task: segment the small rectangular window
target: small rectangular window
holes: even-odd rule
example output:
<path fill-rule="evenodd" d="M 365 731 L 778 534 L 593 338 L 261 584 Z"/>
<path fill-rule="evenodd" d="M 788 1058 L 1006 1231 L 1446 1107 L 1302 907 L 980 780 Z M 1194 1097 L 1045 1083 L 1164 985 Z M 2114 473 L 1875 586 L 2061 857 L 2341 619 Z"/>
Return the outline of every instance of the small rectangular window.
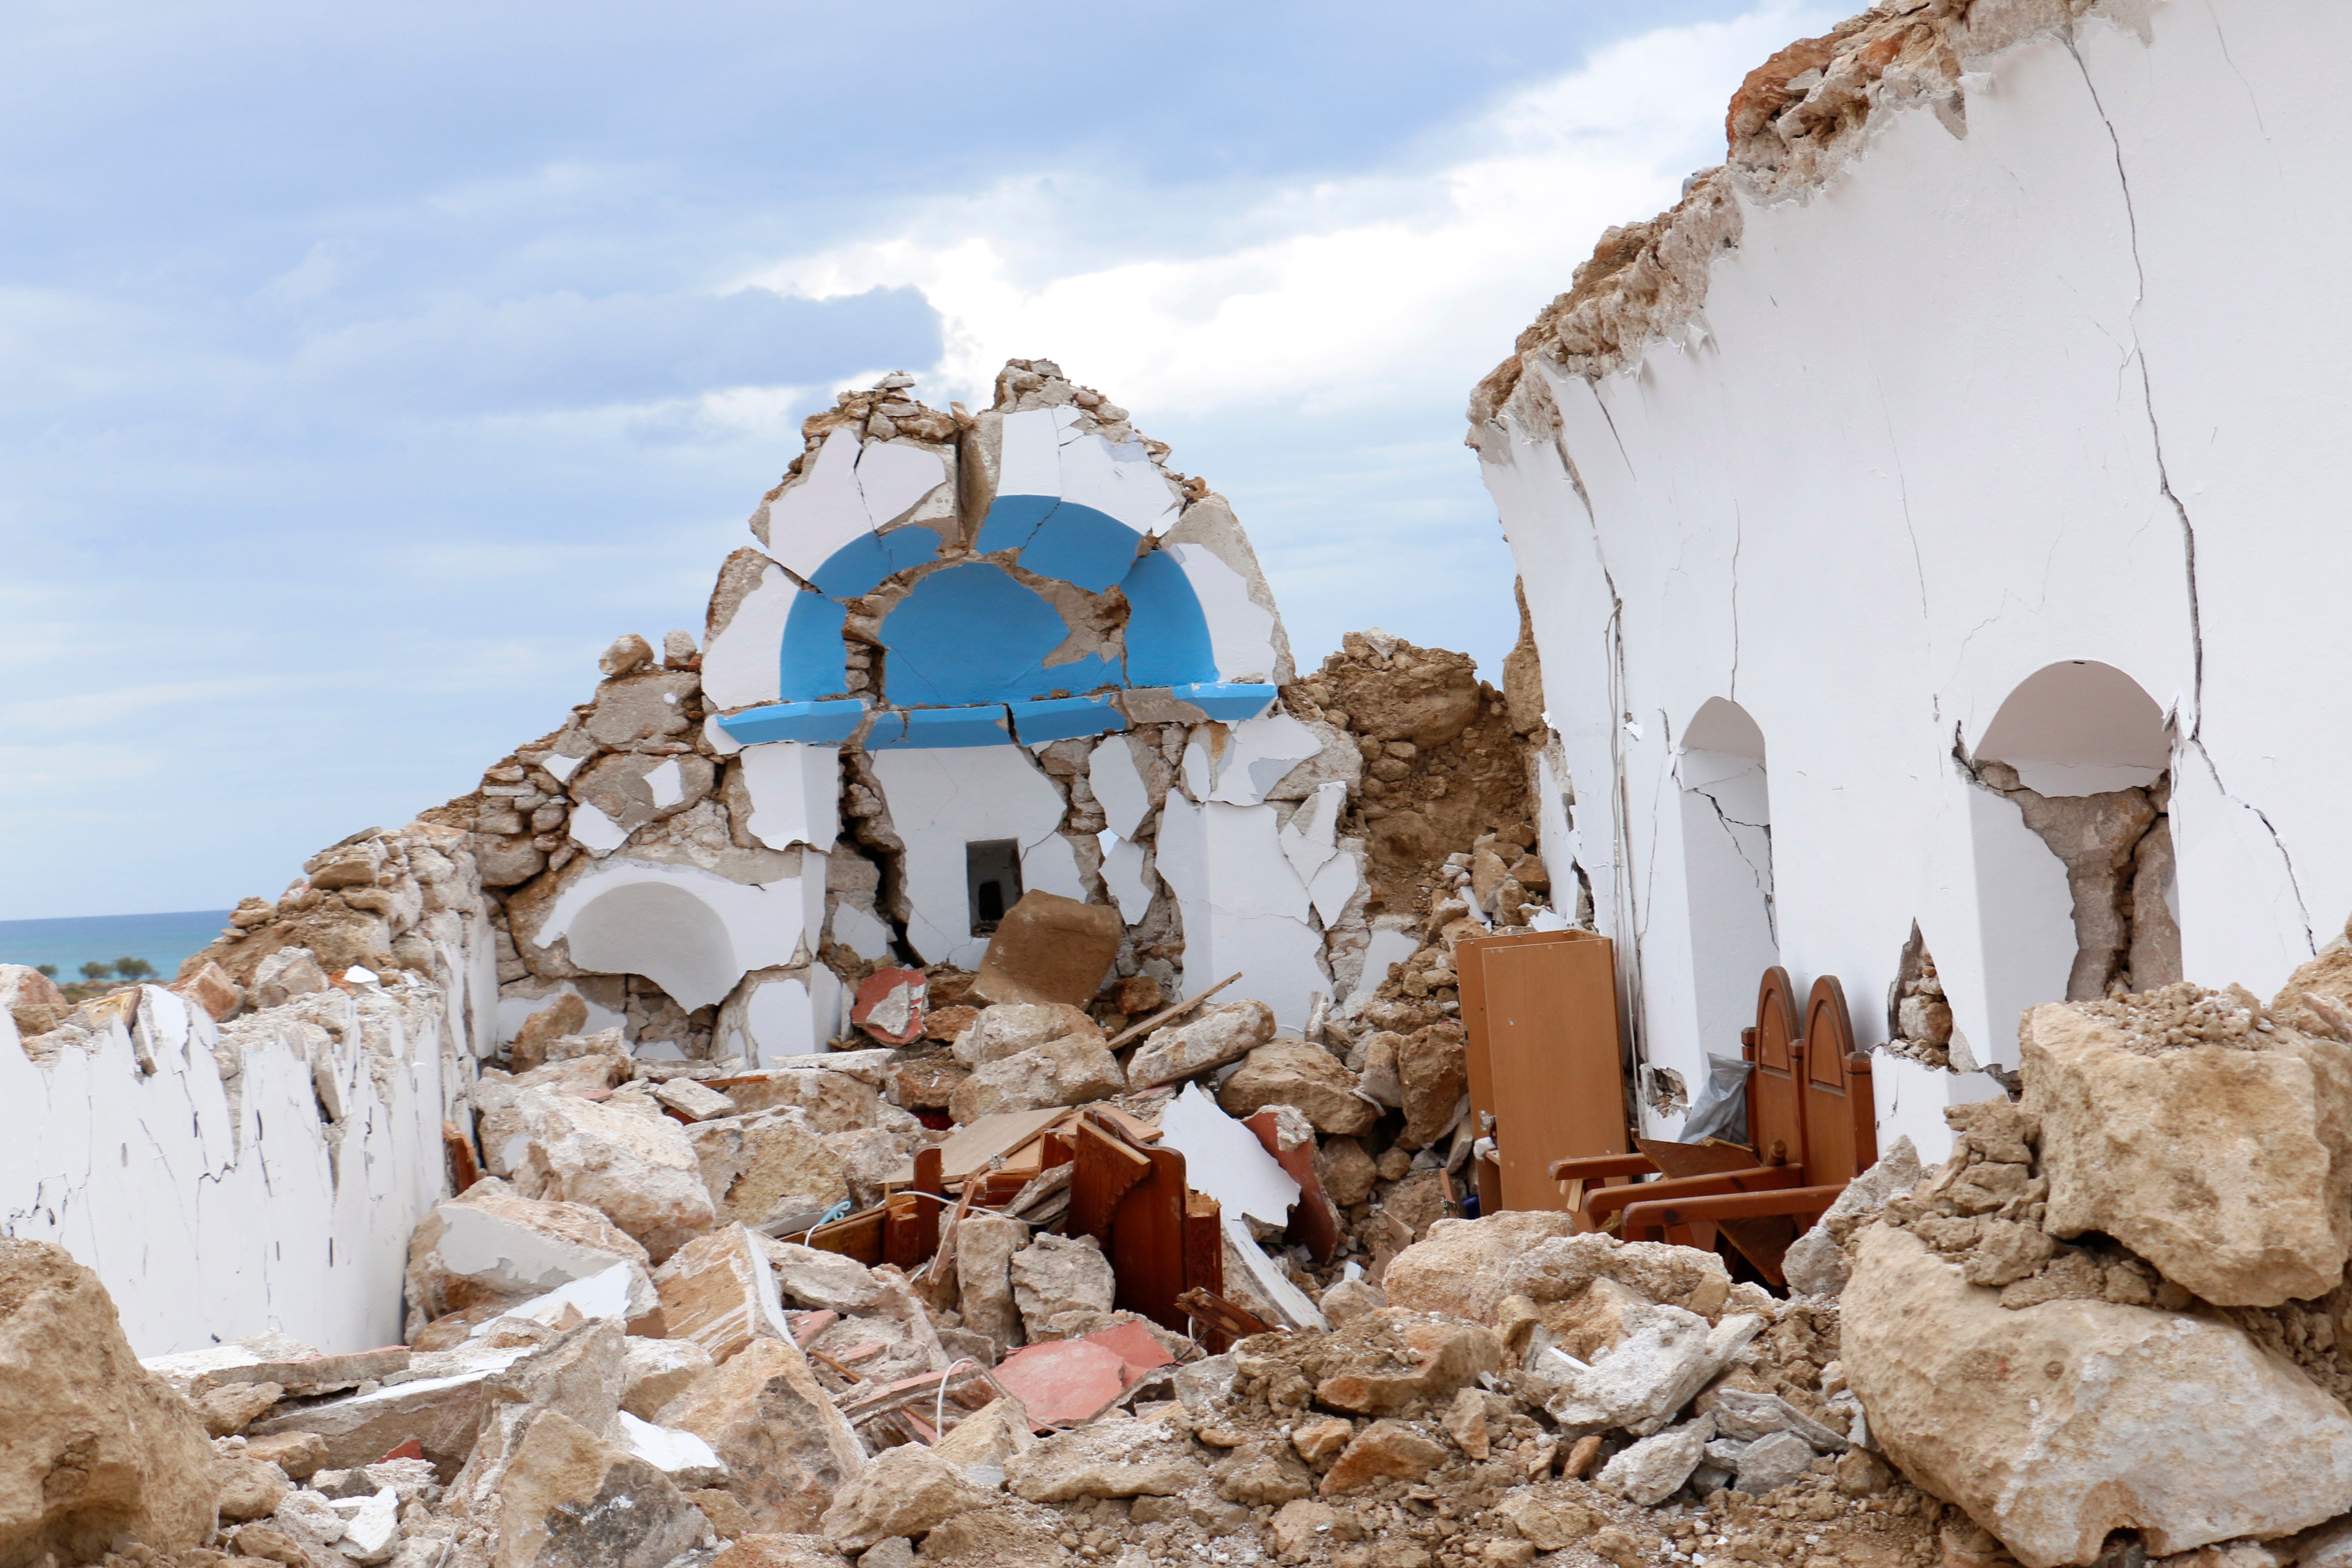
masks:
<path fill-rule="evenodd" d="M 1018 840 L 973 841 L 967 845 L 967 879 L 971 928 L 974 935 L 992 934 L 1004 914 L 1022 896 Z"/>

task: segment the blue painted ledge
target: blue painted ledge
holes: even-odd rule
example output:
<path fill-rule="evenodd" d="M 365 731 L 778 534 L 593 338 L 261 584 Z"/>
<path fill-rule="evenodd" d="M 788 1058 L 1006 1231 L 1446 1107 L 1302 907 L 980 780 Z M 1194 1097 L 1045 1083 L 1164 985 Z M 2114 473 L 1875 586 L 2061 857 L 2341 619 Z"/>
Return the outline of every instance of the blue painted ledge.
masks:
<path fill-rule="evenodd" d="M 1227 722 L 1236 722 L 1258 717 L 1266 711 L 1278 696 L 1277 687 L 1268 684 L 1196 683 L 1171 687 L 1174 698 L 1195 705 L 1212 719 Z"/>
<path fill-rule="evenodd" d="M 937 749 L 963 748 L 1012 743 L 1004 707 L 992 704 L 963 707 L 886 710 L 878 715 L 863 745 L 868 752 L 895 748 Z"/>
<path fill-rule="evenodd" d="M 1106 733 L 1128 728 L 1127 718 L 1112 706 L 1108 694 L 1064 699 L 1046 699 L 1015 702 L 1010 705 L 1015 731 L 1022 744 L 1045 743 L 1066 738 Z"/>
<path fill-rule="evenodd" d="M 838 699 L 830 700 L 782 703 L 753 709 L 719 719 L 719 726 L 733 739 L 745 745 L 786 741 L 811 743 L 840 743 L 854 734 L 866 713 L 866 705 L 862 699 Z"/>

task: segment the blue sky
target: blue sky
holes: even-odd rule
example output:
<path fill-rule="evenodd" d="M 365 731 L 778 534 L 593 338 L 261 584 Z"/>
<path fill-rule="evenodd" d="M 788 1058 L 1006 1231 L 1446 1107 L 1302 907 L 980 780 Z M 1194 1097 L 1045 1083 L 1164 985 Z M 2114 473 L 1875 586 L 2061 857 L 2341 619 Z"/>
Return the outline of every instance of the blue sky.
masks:
<path fill-rule="evenodd" d="M 1611 223 L 1650 216 L 1720 153 L 1722 105 L 1745 68 L 1837 14 L 1794 4 L 1493 2 L 1472 12 L 1388 5 L 929 7 L 919 13 L 769 5 L 157 4 L 30 0 L 0 12 L 0 920 L 222 906 L 281 887 L 316 847 L 445 799 L 591 692 L 595 652 L 621 631 L 698 630 L 712 573 L 798 446 L 797 421 L 843 386 L 904 367 L 929 402 L 974 398 L 1007 355 L 1054 357 L 1234 500 L 1273 579 L 1303 664 L 1361 625 L 1473 652 L 1492 673 L 1514 634 L 1508 558 L 1461 434 L 1465 395 Z"/>

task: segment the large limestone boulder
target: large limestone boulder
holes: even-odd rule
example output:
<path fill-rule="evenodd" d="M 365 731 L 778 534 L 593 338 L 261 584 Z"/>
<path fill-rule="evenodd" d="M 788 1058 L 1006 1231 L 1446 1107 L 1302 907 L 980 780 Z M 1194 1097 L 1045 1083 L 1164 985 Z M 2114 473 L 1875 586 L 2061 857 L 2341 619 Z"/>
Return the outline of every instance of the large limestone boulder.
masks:
<path fill-rule="evenodd" d="M 1069 1237 L 1043 1233 L 1010 1259 L 1008 1273 L 1027 1337 L 1034 1341 L 1047 1336 L 1047 1325 L 1055 1317 L 1074 1311 L 1098 1313 L 1110 1311 L 1116 1292 L 1115 1272 L 1092 1237 Z"/>
<path fill-rule="evenodd" d="M 1219 1106 L 1235 1118 L 1245 1118 L 1270 1105 L 1290 1105 L 1303 1113 L 1320 1133 L 1352 1137 L 1369 1131 L 1380 1117 L 1380 1108 L 1357 1095 L 1357 1076 L 1327 1051 L 1296 1037 L 1276 1039 L 1251 1051 L 1241 1068 L 1223 1083 L 1217 1096 Z"/>
<path fill-rule="evenodd" d="M 866 1463 L 864 1448 L 799 1350 L 789 1341 L 761 1337 L 660 1410 L 658 1425 L 692 1433 L 707 1442 L 729 1468 L 731 1489 L 757 1532 L 784 1534 L 814 1533 L 836 1492 Z"/>
<path fill-rule="evenodd" d="M 1127 1080 L 1116 1057 L 1107 1049 L 1097 1029 L 1093 1035 L 1071 1034 L 979 1066 L 950 1095 L 950 1114 L 958 1124 L 965 1124 L 988 1115 L 1053 1107 L 1083 1105 L 1127 1090 Z"/>
<path fill-rule="evenodd" d="M 681 1125 L 666 1118 L 647 1118 L 593 1101 L 541 1089 L 526 1089 L 517 1102 L 527 1131 L 525 1148 L 513 1173 L 516 1186 L 525 1197 L 582 1203 L 596 1208 L 644 1246 L 652 1262 L 660 1263 L 688 1240 L 713 1228 L 717 1215 L 694 1151 Z"/>
<path fill-rule="evenodd" d="M 1731 1281 L 1721 1258 L 1711 1252 L 1658 1243 L 1624 1243 L 1602 1233 L 1577 1234 L 1570 1214 L 1543 1211 L 1508 1211 L 1474 1220 L 1441 1219 L 1431 1226 L 1425 1238 L 1395 1256 L 1381 1281 L 1391 1306 L 1440 1312 L 1496 1325 L 1506 1300 L 1519 1295 L 1538 1305 L 1571 1301 L 1600 1279 L 1614 1279 L 1650 1301 L 1677 1307 L 1713 1322 L 1728 1300 Z"/>
<path fill-rule="evenodd" d="M 1140 1089 L 1177 1081 L 1241 1058 L 1275 1037 L 1276 1021 L 1271 1009 L 1259 1000 L 1243 1000 L 1207 1008 L 1189 1020 L 1153 1031 L 1130 1058 L 1128 1069 L 1131 1083 Z"/>
<path fill-rule="evenodd" d="M 1179 1495 L 1207 1479 L 1186 1435 L 1165 1422 L 1110 1417 L 1049 1436 L 1005 1463 L 1007 1485 L 1015 1495 L 1034 1503 L 1062 1503 L 1082 1499 Z"/>
<path fill-rule="evenodd" d="M 2042 1005 L 2028 1012 L 2021 1034 L 2026 1111 L 2040 1123 L 2041 1170 L 2051 1183 L 2044 1229 L 2063 1238 L 2094 1231 L 2113 1237 L 2155 1265 L 2164 1276 L 2216 1305 L 2265 1307 L 2323 1296 L 2341 1280 L 2352 1245 L 2352 1047 L 2288 1030 L 2253 1027 L 2252 1006 L 2183 985 L 2110 1003 Z"/>
<path fill-rule="evenodd" d="M 217 1490 L 207 1435 L 193 1406 L 134 1357 L 104 1286 L 63 1248 L 43 1242 L 0 1238 L 0 1564 L 33 1563 L 52 1553 L 64 1562 L 94 1562 L 125 1536 L 168 1553 L 200 1544 L 214 1528 Z"/>
<path fill-rule="evenodd" d="M 629 1268 L 629 1317 L 642 1318 L 657 1305 L 645 1248 L 599 1211 L 582 1204 L 526 1199 L 507 1182 L 488 1177 L 428 1213 L 411 1235 L 406 1294 L 410 1338 L 432 1320 L 483 1305 L 516 1304 L 622 1264 Z"/>
<path fill-rule="evenodd" d="M 774 1110 L 702 1122 L 683 1130 L 698 1158 L 703 1180 L 721 1217 L 757 1226 L 781 1222 L 801 1228 L 851 1194 L 843 1160 L 803 1109 L 789 1106 Z"/>
<path fill-rule="evenodd" d="M 823 1519 L 824 1534 L 844 1552 L 861 1552 L 891 1537 L 919 1537 L 956 1515 L 997 1502 L 997 1494 L 970 1480 L 953 1461 L 919 1443 L 888 1447 L 839 1490 Z"/>
<path fill-rule="evenodd" d="M 707 1520 L 656 1466 L 594 1436 L 557 1409 L 539 1412 L 526 1426 L 500 1482 L 494 1568 L 660 1568 L 701 1542 L 709 1528 Z"/>
<path fill-rule="evenodd" d="M 1972 1286 L 1911 1234 L 1879 1224 L 1858 1237 L 1854 1272 L 1843 1295 L 1843 1363 L 1877 1445 L 1915 1482 L 1964 1509 L 2030 1568 L 2093 1563 L 2112 1531 L 2139 1531 L 2151 1558 L 2243 1536 L 2266 1540 L 2311 1527 L 2352 1509 L 2352 1414 L 2234 1328 L 2211 1319 L 2078 1299 L 2008 1310 L 1994 1289 Z"/>
<path fill-rule="evenodd" d="M 1406 1037 L 1396 1057 L 1406 1126 L 1398 1141 L 1402 1147 L 1420 1148 L 1433 1143 L 1452 1126 L 1466 1089 L 1466 1032 L 1459 1023 L 1448 1021 L 1423 1027 Z"/>
<path fill-rule="evenodd" d="M 981 1008 L 971 1027 L 957 1037 L 952 1047 L 955 1058 L 969 1067 L 977 1067 L 1072 1036 L 1101 1041 L 1104 1034 L 1081 1006 L 1057 1003 L 1002 1003 Z"/>

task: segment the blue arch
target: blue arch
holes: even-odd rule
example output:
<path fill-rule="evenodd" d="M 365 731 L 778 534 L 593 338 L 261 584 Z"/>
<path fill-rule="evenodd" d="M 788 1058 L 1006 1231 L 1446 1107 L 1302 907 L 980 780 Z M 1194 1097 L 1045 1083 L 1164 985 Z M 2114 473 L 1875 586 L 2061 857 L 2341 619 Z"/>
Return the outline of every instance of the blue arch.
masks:
<path fill-rule="evenodd" d="M 785 701 L 806 701 L 842 691 L 845 685 L 845 665 L 843 637 L 847 614 L 844 605 L 821 594 L 804 591 L 796 595 L 787 618 L 781 647 L 780 692 Z"/>
<path fill-rule="evenodd" d="M 1095 508 L 1042 496 L 1001 496 L 992 503 L 975 546 L 982 554 L 1017 548 L 1021 567 L 1038 575 L 1073 583 L 1091 592 L 1103 593 L 1119 581 L 1135 561 L 1143 535 L 1129 525 Z"/>
<path fill-rule="evenodd" d="M 884 533 L 864 533 L 835 552 L 810 579 L 825 595 L 846 601 L 867 593 L 888 577 L 936 558 L 941 540 L 939 532 L 926 526 L 913 525 Z"/>
<path fill-rule="evenodd" d="M 886 648 L 886 694 L 892 703 L 904 706 L 1000 702 L 1030 695 L 1024 680 L 1066 637 L 1067 629 L 1052 605 L 992 563 L 973 563 L 942 569 L 921 579 L 884 620 L 880 635 Z"/>

